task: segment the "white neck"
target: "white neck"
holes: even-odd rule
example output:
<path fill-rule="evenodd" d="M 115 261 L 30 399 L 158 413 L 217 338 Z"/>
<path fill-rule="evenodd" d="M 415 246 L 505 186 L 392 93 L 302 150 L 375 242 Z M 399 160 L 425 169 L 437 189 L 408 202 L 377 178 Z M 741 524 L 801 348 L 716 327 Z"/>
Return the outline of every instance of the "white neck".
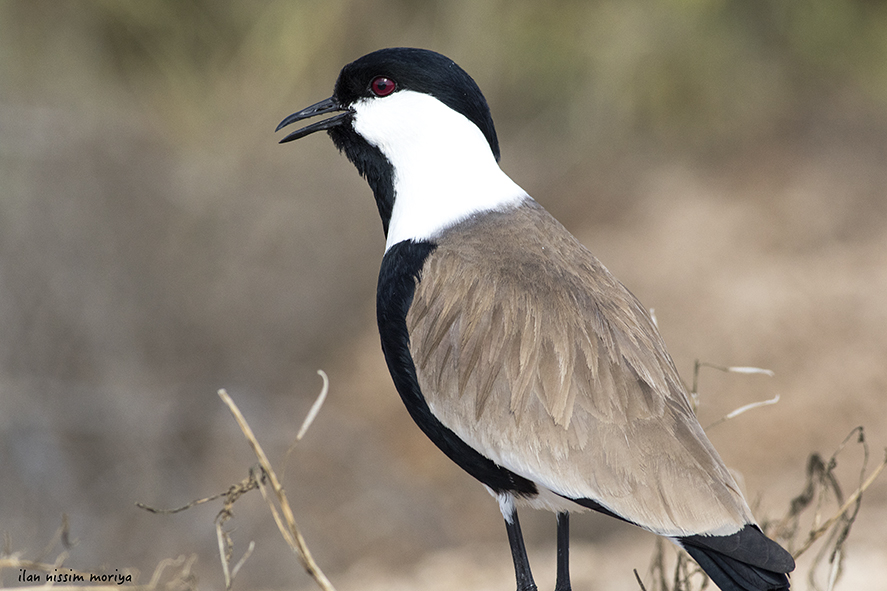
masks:
<path fill-rule="evenodd" d="M 394 206 L 388 229 L 386 251 L 394 245 L 405 240 L 426 240 L 474 214 L 516 205 L 529 196 L 499 168 L 488 142 L 478 127 L 465 117 L 429 95 L 406 90 L 397 92 L 387 97 L 365 100 L 355 104 L 354 129 L 387 157 L 394 170 Z"/>

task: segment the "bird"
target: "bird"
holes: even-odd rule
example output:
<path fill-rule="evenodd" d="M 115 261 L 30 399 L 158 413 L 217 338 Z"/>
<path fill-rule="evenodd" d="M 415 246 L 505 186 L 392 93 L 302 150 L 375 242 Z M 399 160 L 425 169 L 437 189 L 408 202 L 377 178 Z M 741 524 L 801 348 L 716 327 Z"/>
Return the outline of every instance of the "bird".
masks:
<path fill-rule="evenodd" d="M 700 426 L 674 363 L 648 310 L 563 226 L 499 167 L 500 149 L 488 103 L 474 79 L 452 60 L 428 49 L 397 47 L 376 50 L 342 67 L 331 96 L 284 118 L 275 131 L 307 119 L 325 116 L 281 138 L 283 144 L 324 130 L 367 182 L 374 195 L 386 240 L 377 284 L 376 309 L 382 352 L 395 387 L 417 427 L 452 461 L 484 485 L 495 498 L 505 521 L 518 591 L 536 591 L 516 510 L 520 506 L 553 511 L 557 526 L 556 591 L 569 591 L 569 513 L 594 510 L 657 534 L 682 547 L 722 591 L 787 590 L 794 562 L 790 553 L 763 534 L 737 484 Z"/>

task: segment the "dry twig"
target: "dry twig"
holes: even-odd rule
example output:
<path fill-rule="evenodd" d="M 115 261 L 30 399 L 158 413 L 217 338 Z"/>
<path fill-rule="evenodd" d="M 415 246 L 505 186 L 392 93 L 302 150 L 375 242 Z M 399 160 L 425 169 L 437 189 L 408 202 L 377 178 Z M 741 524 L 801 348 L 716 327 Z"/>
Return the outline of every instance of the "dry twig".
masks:
<path fill-rule="evenodd" d="M 817 568 L 828 555 L 828 566 L 825 589 L 831 591 L 842 575 L 846 541 L 860 509 L 863 494 L 887 467 L 887 449 L 881 463 L 867 476 L 869 452 L 862 427 L 856 427 L 843 441 L 826 463 L 817 453 L 811 454 L 806 468 L 807 478 L 803 491 L 791 500 L 789 509 L 785 517 L 775 524 L 762 520 L 764 532 L 781 539 L 796 559 L 824 537 L 828 540 L 819 551 L 808 574 L 812 590 L 821 588 L 815 579 Z M 664 543 L 658 538 L 649 569 L 653 582 L 651 591 L 688 591 L 707 588 L 708 578 L 689 559 L 682 550 L 677 549 L 672 580 L 667 580 Z M 863 457 L 857 488 L 845 500 L 835 471 L 838 457 L 854 437 L 863 448 Z M 695 365 L 691 401 L 696 406 L 699 371 L 701 367 L 710 367 L 723 371 L 774 375 L 770 370 L 747 367 L 722 367 L 697 361 Z M 708 428 L 735 417 L 751 409 L 776 403 L 779 399 L 778 395 L 772 399 L 740 407 L 712 424 Z M 812 522 L 803 540 L 798 544 L 801 514 L 814 506 Z M 839 508 L 826 520 L 822 516 L 832 494 Z M 703 575 L 697 587 L 691 579 L 696 573 Z M 635 575 L 642 591 L 647 590 L 635 570 Z"/>
<path fill-rule="evenodd" d="M 843 573 L 843 561 L 846 553 L 845 544 L 860 509 L 863 494 L 874 482 L 887 466 L 887 449 L 884 458 L 866 478 L 869 458 L 869 450 L 862 427 L 856 427 L 845 439 L 826 463 L 818 454 L 811 454 L 806 468 L 807 478 L 804 490 L 791 501 L 787 514 L 775 527 L 776 534 L 787 540 L 796 558 L 802 555 L 824 536 L 827 540 L 817 554 L 807 576 L 812 589 L 821 589 L 815 578 L 818 568 L 827 557 L 828 568 L 825 589 L 832 589 Z M 838 464 L 837 459 L 855 434 L 857 444 L 863 445 L 863 457 L 857 488 L 845 500 L 838 480 L 834 472 Z M 801 514 L 810 507 L 814 508 L 811 525 L 805 537 L 798 547 L 794 549 L 799 531 Z M 832 516 L 823 521 L 822 514 L 831 495 L 839 506 Z"/>
<path fill-rule="evenodd" d="M 175 509 L 157 509 L 141 503 L 136 505 L 153 513 L 174 514 L 198 505 L 224 497 L 226 502 L 215 518 L 216 533 L 226 589 L 231 589 L 236 575 L 255 549 L 255 543 L 251 541 L 247 550 L 238 562 L 232 566 L 233 542 L 224 525 L 233 515 L 233 505 L 241 496 L 254 489 L 260 490 L 284 539 L 296 555 L 300 563 L 323 591 L 335 591 L 333 586 L 316 563 L 298 527 L 284 489 L 266 454 L 237 406 L 224 389 L 217 393 L 230 410 L 258 460 L 259 466 L 251 469 L 247 478 L 229 487 L 227 491 L 191 502 Z M 322 390 L 305 419 L 297 437 L 297 441 L 302 438 L 319 411 L 327 395 L 329 382 L 325 372 L 318 371 L 324 382 Z M 274 495 L 267 491 L 269 483 Z"/>
<path fill-rule="evenodd" d="M 700 371 L 702 367 L 706 367 L 729 373 L 754 374 L 758 374 L 773 377 L 775 373 L 771 370 L 762 368 L 743 366 L 721 366 L 701 361 L 697 359 L 694 364 L 693 381 L 691 390 L 689 394 L 694 411 L 697 410 L 699 397 L 698 392 L 698 383 Z M 778 403 L 780 398 L 778 393 L 774 398 L 745 405 L 736 409 L 705 427 L 706 431 L 713 427 L 753 409 Z"/>
<path fill-rule="evenodd" d="M 27 584 L 15 588 L 21 591 L 32 591 L 49 588 L 60 591 L 73 591 L 83 589 L 85 583 L 91 591 L 107 591 L 119 589 L 124 582 L 127 589 L 138 591 L 195 591 L 197 582 L 190 570 L 197 556 L 186 557 L 181 556 L 176 560 L 165 560 L 158 564 L 149 583 L 145 585 L 137 584 L 138 570 L 133 568 L 115 569 L 115 573 L 110 573 L 107 567 L 91 570 L 76 569 L 64 565 L 76 540 L 71 540 L 67 517 L 63 514 L 63 522 L 51 540 L 36 559 L 24 559 L 19 552 L 11 552 L 12 543 L 7 535 L 0 559 L 0 573 L 5 569 L 14 569 L 19 571 L 19 581 Z M 45 559 L 60 545 L 61 550 L 53 561 Z M 163 576 L 172 567 L 177 567 L 165 581 Z"/>
<path fill-rule="evenodd" d="M 258 459 L 263 472 L 269 481 L 277 502 L 277 506 L 267 493 L 264 482 L 265 478 L 258 479 L 257 483 L 265 498 L 281 533 L 287 543 L 295 553 L 303 567 L 323 591 L 335 591 L 331 583 L 314 560 L 297 525 L 285 491 L 278 478 L 265 453 L 239 409 L 225 390 L 219 390 L 218 395 L 228 407 Z"/>

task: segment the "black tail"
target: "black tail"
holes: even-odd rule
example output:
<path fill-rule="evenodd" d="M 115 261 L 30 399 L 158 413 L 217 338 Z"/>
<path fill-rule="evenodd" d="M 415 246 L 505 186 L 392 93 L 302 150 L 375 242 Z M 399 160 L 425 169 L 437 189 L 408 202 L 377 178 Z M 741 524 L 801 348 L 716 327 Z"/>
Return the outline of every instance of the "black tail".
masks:
<path fill-rule="evenodd" d="M 737 533 L 726 536 L 711 536 L 695 535 L 675 539 L 694 559 L 718 587 L 723 591 L 781 591 L 789 589 L 789 580 L 787 574 L 793 570 L 795 566 L 792 556 L 780 546 L 765 536 L 757 526 L 749 524 Z"/>

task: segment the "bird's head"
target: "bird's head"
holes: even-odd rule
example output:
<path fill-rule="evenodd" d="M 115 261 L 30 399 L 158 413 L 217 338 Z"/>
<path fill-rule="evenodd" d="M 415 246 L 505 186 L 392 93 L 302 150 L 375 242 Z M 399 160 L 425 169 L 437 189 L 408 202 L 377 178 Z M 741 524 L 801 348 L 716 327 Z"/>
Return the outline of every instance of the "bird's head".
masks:
<path fill-rule="evenodd" d="M 499 145 L 487 102 L 474 80 L 452 60 L 429 50 L 406 48 L 388 48 L 368 54 L 342 68 L 331 97 L 292 114 L 280 123 L 278 129 L 309 118 L 324 115 L 331 116 L 290 133 L 280 143 L 288 142 L 324 129 L 367 180 L 374 193 L 390 247 L 396 240 L 426 238 L 474 212 L 489 209 L 506 195 L 524 194 L 498 168 Z M 398 226 L 394 237 L 390 236 L 392 226 Z"/>

